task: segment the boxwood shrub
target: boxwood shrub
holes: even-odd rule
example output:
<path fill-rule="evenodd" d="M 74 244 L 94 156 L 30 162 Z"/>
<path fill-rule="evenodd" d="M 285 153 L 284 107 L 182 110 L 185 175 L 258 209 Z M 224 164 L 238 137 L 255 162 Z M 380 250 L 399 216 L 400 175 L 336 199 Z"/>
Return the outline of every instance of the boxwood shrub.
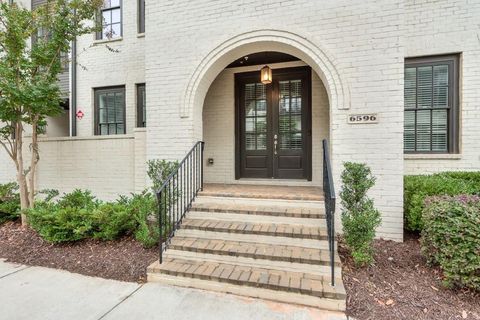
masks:
<path fill-rule="evenodd" d="M 444 272 L 444 283 L 448 286 L 467 287 L 480 291 L 480 196 L 462 195 L 459 196 L 444 196 L 427 198 L 423 212 L 424 226 L 421 239 L 422 252 L 430 263 L 439 265 Z"/>
<path fill-rule="evenodd" d="M 445 172 L 431 175 L 423 175 L 405 176 L 404 181 L 404 207 L 405 227 L 407 230 L 420 232 L 423 228 L 424 224 L 422 217 L 422 212 L 424 208 L 424 203 L 426 196 L 447 195 L 453 196 L 463 194 L 480 194 L 480 172 Z"/>
<path fill-rule="evenodd" d="M 35 208 L 27 211 L 28 220 L 31 227 L 39 233 L 42 238 L 52 243 L 76 241 L 89 238 L 104 240 L 113 240 L 125 235 L 132 235 L 146 247 L 154 246 L 158 241 L 158 227 L 153 227 L 148 223 L 149 216 L 156 214 L 156 199 L 150 192 L 145 192 L 121 198 L 114 202 L 102 202 L 95 198 L 90 191 L 80 190 L 74 190 L 55 201 L 51 199 L 36 202 Z"/>

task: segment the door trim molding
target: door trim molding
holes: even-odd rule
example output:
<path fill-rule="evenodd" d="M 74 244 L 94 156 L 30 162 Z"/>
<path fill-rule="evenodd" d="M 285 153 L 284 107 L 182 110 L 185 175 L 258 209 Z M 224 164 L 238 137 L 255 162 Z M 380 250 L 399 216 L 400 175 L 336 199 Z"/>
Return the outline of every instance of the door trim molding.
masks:
<path fill-rule="evenodd" d="M 273 77 L 280 75 L 287 74 L 302 73 L 306 78 L 307 91 L 306 112 L 306 151 L 305 149 L 306 156 L 305 177 L 307 181 L 312 181 L 312 101 L 312 75 L 310 66 L 302 66 L 300 67 L 293 67 L 276 69 L 272 69 L 272 73 Z M 237 180 L 241 179 L 241 132 L 241 118 L 240 114 L 241 110 L 240 101 L 240 96 L 242 80 L 246 78 L 260 77 L 260 70 L 254 71 L 234 73 L 235 83 L 234 87 L 235 113 L 235 179 Z"/>

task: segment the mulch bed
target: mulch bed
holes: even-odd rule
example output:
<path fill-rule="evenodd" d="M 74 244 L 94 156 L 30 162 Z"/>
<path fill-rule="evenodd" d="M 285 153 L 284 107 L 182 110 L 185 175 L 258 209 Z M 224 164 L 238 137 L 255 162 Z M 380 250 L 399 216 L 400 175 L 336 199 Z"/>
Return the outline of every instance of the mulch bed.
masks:
<path fill-rule="evenodd" d="M 143 248 L 141 244 L 130 237 L 125 237 L 116 241 L 106 241 L 86 240 L 73 243 L 57 244 L 51 244 L 45 241 L 34 231 L 27 227 L 23 227 L 17 222 L 8 222 L 0 226 L 0 258 L 4 258 L 8 261 L 27 265 L 48 267 L 62 269 L 86 275 L 125 281 L 146 282 L 146 267 L 158 258 L 158 252 L 156 248 L 148 249 Z"/>
<path fill-rule="evenodd" d="M 343 279 L 347 294 L 347 314 L 359 320 L 370 319 L 387 319 L 391 320 L 404 319 L 480 319 L 480 293 L 464 290 L 450 290 L 441 286 L 442 274 L 440 270 L 426 265 L 426 261 L 421 255 L 418 237 L 407 235 L 404 243 L 398 243 L 391 241 L 375 240 L 375 262 L 371 267 L 357 270 L 343 245 L 340 249 L 340 254 L 344 265 L 343 270 Z"/>

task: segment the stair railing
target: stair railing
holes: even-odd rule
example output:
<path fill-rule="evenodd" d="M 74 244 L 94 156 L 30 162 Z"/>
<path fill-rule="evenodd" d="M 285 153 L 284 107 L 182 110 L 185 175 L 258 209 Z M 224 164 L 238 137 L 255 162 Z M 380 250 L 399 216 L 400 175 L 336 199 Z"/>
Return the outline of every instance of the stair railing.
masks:
<path fill-rule="evenodd" d="M 163 254 L 174 235 L 177 229 L 179 229 L 187 211 L 191 208 L 192 203 L 197 196 L 199 191 L 203 190 L 203 163 L 204 147 L 205 143 L 199 140 L 190 150 L 182 161 L 178 165 L 174 172 L 169 175 L 157 192 L 158 210 L 159 246 L 159 262 L 162 263 Z"/>
<path fill-rule="evenodd" d="M 331 275 L 331 285 L 334 287 L 335 283 L 335 215 L 334 217 L 335 209 L 335 205 L 336 199 L 329 155 L 329 147 L 328 142 L 325 138 L 322 143 L 323 143 L 323 186 L 325 209 L 327 227 L 328 241 L 330 259 Z"/>

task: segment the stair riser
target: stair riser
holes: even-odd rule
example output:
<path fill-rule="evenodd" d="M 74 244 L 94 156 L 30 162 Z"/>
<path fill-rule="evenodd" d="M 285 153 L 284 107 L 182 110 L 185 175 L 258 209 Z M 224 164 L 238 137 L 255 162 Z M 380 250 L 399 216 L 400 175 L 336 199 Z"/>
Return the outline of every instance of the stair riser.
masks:
<path fill-rule="evenodd" d="M 326 215 L 322 214 L 318 214 L 298 213 L 289 212 L 267 211 L 248 210 L 221 208 L 211 208 L 199 205 L 194 205 L 191 209 L 191 211 L 204 212 L 227 213 L 243 214 L 252 215 L 260 215 L 282 217 L 304 218 L 315 219 L 324 219 Z"/>
<path fill-rule="evenodd" d="M 218 250 L 202 248 L 182 246 L 176 245 L 173 243 L 169 245 L 169 249 L 185 251 L 211 254 L 223 256 L 230 256 L 251 258 L 258 259 L 262 259 L 274 261 L 280 261 L 296 263 L 301 263 L 315 265 L 330 266 L 330 261 L 326 260 L 320 260 L 300 258 L 292 258 L 278 256 L 257 254 L 257 253 L 234 252 L 230 252 Z M 341 264 L 336 262 L 334 266 L 340 266 Z"/>
<path fill-rule="evenodd" d="M 211 276 L 207 276 L 199 274 L 192 273 L 185 271 L 181 271 L 161 270 L 160 273 L 178 277 L 194 278 L 195 279 L 216 281 L 226 283 L 237 285 L 274 290 L 287 292 L 304 294 L 320 298 L 339 299 L 345 299 L 344 295 L 335 294 L 331 293 L 326 293 L 321 290 L 304 290 L 300 288 L 296 289 L 291 289 L 293 288 L 273 284 L 248 281 L 234 280 L 228 278 L 228 276 L 221 276 L 217 277 Z"/>
<path fill-rule="evenodd" d="M 198 226 L 186 225 L 185 224 L 180 227 L 184 229 L 208 231 L 215 232 L 235 233 L 240 234 L 250 234 L 266 236 L 273 236 L 286 237 L 300 239 L 310 239 L 323 240 L 327 240 L 327 236 L 322 234 L 318 235 L 303 234 L 297 233 L 285 233 L 264 231 L 248 230 L 241 230 L 226 228 L 214 228 Z"/>

